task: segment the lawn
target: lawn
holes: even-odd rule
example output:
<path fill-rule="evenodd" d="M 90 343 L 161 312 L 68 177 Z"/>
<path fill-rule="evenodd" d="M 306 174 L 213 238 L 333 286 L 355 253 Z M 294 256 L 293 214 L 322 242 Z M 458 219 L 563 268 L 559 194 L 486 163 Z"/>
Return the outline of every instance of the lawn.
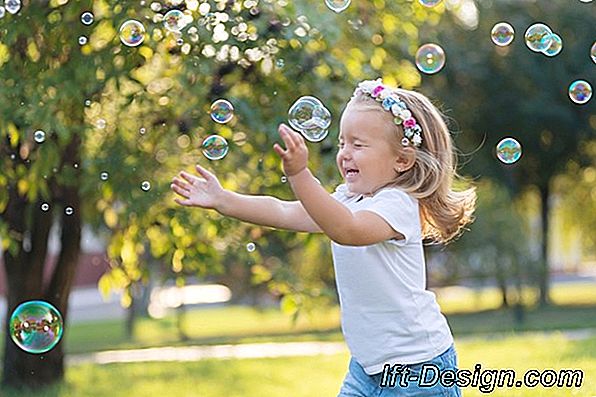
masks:
<path fill-rule="evenodd" d="M 336 355 L 266 359 L 206 360 L 188 363 L 173 362 L 128 364 L 90 365 L 68 367 L 65 384 L 45 392 L 35 393 L 36 397 L 127 397 L 131 395 L 147 397 L 175 396 L 180 397 L 250 397 L 254 396 L 329 397 L 336 396 L 345 373 L 349 355 L 345 353 Z M 578 341 L 570 340 L 563 335 L 524 335 L 497 339 L 477 339 L 456 341 L 459 354 L 460 369 L 473 370 L 475 364 L 481 364 L 482 369 L 514 369 L 518 376 L 529 369 L 581 369 L 585 374 L 580 388 L 546 388 L 542 387 L 497 388 L 489 395 L 506 397 L 565 396 L 596 396 L 596 338 Z M 464 388 L 464 396 L 483 396 L 478 387 Z M 24 397 L 32 394 L 2 390 L 2 397 Z M 487 386 L 491 381 L 485 377 Z"/>
<path fill-rule="evenodd" d="M 188 339 L 180 339 L 174 315 L 158 320 L 143 318 L 138 320 L 133 339 L 126 339 L 123 321 L 107 321 L 76 324 L 67 328 L 65 340 L 67 353 L 80 353 L 102 350 L 175 345 L 265 342 L 270 341 L 343 340 L 339 327 L 339 311 L 337 307 L 307 316 L 302 316 L 296 325 L 292 326 L 289 317 L 274 308 L 259 310 L 251 307 L 230 306 L 220 308 L 189 310 L 185 317 L 184 330 Z M 484 289 L 480 291 L 458 287 L 438 291 L 439 301 L 456 336 L 484 333 L 587 328 L 596 328 L 596 284 L 585 283 L 569 285 L 557 285 L 552 291 L 553 306 L 544 308 L 532 306 L 526 310 L 525 321 L 520 325 L 515 323 L 512 311 L 498 309 L 499 295 L 495 289 Z M 529 303 L 535 300 L 535 295 L 529 293 L 525 300 Z"/>

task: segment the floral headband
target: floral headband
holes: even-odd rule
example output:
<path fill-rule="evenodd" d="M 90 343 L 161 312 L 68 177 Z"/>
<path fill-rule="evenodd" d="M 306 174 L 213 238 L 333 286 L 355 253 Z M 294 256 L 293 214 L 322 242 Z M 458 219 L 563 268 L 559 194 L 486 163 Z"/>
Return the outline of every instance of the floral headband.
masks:
<path fill-rule="evenodd" d="M 422 129 L 404 102 L 400 98 L 395 90 L 383 84 L 380 78 L 376 80 L 368 80 L 360 82 L 354 92 L 354 96 L 360 93 L 368 95 L 377 101 L 381 103 L 384 109 L 391 112 L 394 117 L 394 121 L 396 125 L 402 125 L 405 135 L 401 142 L 405 146 L 412 145 L 418 148 L 422 143 Z"/>

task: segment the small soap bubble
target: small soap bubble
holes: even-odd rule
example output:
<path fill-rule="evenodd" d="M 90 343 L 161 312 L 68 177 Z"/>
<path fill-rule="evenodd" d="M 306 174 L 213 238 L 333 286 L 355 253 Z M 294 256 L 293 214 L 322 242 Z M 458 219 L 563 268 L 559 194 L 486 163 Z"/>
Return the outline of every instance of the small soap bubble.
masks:
<path fill-rule="evenodd" d="M 42 211 L 46 212 L 50 209 L 50 205 L 49 204 L 44 202 L 45 203 L 42 203 L 40 207 Z"/>
<path fill-rule="evenodd" d="M 185 16 L 183 12 L 176 9 L 174 9 L 167 12 L 164 17 L 164 22 L 163 22 L 165 29 L 171 32 L 180 32 L 187 24 Z"/>
<path fill-rule="evenodd" d="M 143 181 L 141 184 L 141 189 L 144 191 L 149 191 L 151 189 L 151 185 L 149 181 Z"/>
<path fill-rule="evenodd" d="M 352 29 L 357 30 L 359 30 L 363 25 L 363 21 L 360 19 L 356 19 L 358 20 L 348 20 L 348 24 L 350 25 Z"/>
<path fill-rule="evenodd" d="M 256 245 L 252 242 L 251 242 L 246 245 L 246 246 L 247 251 L 250 252 L 254 252 L 256 248 Z"/>
<path fill-rule="evenodd" d="M 547 56 L 552 57 L 553 57 L 557 55 L 562 51 L 563 47 L 562 39 L 556 33 L 552 33 L 551 38 L 551 42 L 550 46 L 546 49 L 541 52 Z"/>
<path fill-rule="evenodd" d="M 204 156 L 211 160 L 219 160 L 226 156 L 229 149 L 227 141 L 222 137 L 218 135 L 210 135 L 204 139 L 201 146 Z"/>
<path fill-rule="evenodd" d="M 442 1 L 440 0 L 419 0 L 420 4 L 427 7 L 433 7 L 440 3 Z"/>
<path fill-rule="evenodd" d="M 103 181 L 107 181 L 109 177 L 109 173 L 105 171 L 100 173 L 100 179 Z"/>
<path fill-rule="evenodd" d="M 587 81 L 583 80 L 576 80 L 570 84 L 568 91 L 569 96 L 572 101 L 577 104 L 584 104 L 588 102 L 591 98 L 593 93 L 591 85 Z"/>
<path fill-rule="evenodd" d="M 513 41 L 514 37 L 514 29 L 509 23 L 505 22 L 502 22 L 495 24 L 491 31 L 491 38 L 494 44 L 501 46 L 507 46 Z"/>
<path fill-rule="evenodd" d="M 130 47 L 134 47 L 140 45 L 144 41 L 145 35 L 145 29 L 144 25 L 140 22 L 136 20 L 126 20 L 121 26 L 119 30 L 119 34 L 121 42 L 125 45 Z"/>
<path fill-rule="evenodd" d="M 285 66 L 285 62 L 284 59 L 277 59 L 276 63 L 276 67 L 279 69 L 283 68 Z"/>
<path fill-rule="evenodd" d="M 90 25 L 94 22 L 94 14 L 88 11 L 86 12 L 84 12 L 81 16 L 81 22 L 85 25 L 89 26 Z"/>
<path fill-rule="evenodd" d="M 496 148 L 496 152 L 498 159 L 502 162 L 506 164 L 510 164 L 514 163 L 520 159 L 522 153 L 522 149 L 519 142 L 513 138 L 508 137 L 503 139 L 497 144 Z"/>
<path fill-rule="evenodd" d="M 21 6 L 21 1 L 19 0 L 6 0 L 4 4 L 4 6 L 5 10 L 11 14 L 15 14 L 20 10 Z"/>
<path fill-rule="evenodd" d="M 28 353 L 39 354 L 47 352 L 56 346 L 61 339 L 64 327 L 62 317 L 59 311 L 51 304 L 47 302 L 39 300 L 33 300 L 22 303 L 12 312 L 9 322 L 9 328 L 10 336 L 13 341 L 19 348 Z"/>
<path fill-rule="evenodd" d="M 444 67 L 446 59 L 444 50 L 438 45 L 433 43 L 429 43 L 421 46 L 417 51 L 415 59 L 417 68 L 422 72 L 428 74 L 433 74 L 438 72 Z"/>
<path fill-rule="evenodd" d="M 68 207 L 65 207 L 65 214 L 69 216 L 73 214 L 74 213 L 74 209 L 70 206 L 66 206 Z"/>
<path fill-rule="evenodd" d="M 224 124 L 228 122 L 233 118 L 234 114 L 234 107 L 230 102 L 225 99 L 218 99 L 212 103 L 210 110 L 210 114 L 212 119 L 217 123 Z"/>
<path fill-rule="evenodd" d="M 178 38 L 176 41 L 176 42 L 178 46 L 182 46 L 184 44 L 184 40 L 182 38 Z"/>
<path fill-rule="evenodd" d="M 288 121 L 291 127 L 300 132 L 305 138 L 311 142 L 320 142 L 327 136 L 329 127 L 331 123 L 331 114 L 329 111 L 318 98 L 311 96 L 303 96 L 298 99 L 290 108 L 288 112 Z"/>
<path fill-rule="evenodd" d="M 139 132 L 142 136 L 143 135 L 146 133 L 146 129 L 143 127 L 142 126 L 139 130 Z"/>
<path fill-rule="evenodd" d="M 542 52 L 548 48 L 551 44 L 552 40 L 552 30 L 546 25 L 541 23 L 537 23 L 530 26 L 526 31 L 524 36 L 527 47 L 531 50 L 535 52 Z"/>
<path fill-rule="evenodd" d="M 86 36 L 80 36 L 78 39 L 78 41 L 79 45 L 83 45 L 87 44 L 88 39 L 87 38 Z"/>
<path fill-rule="evenodd" d="M 0 19 L 4 17 L 6 12 L 4 7 L 2 6 L 0 6 Z"/>
<path fill-rule="evenodd" d="M 590 56 L 593 62 L 596 63 L 596 41 L 595 41 L 592 46 L 590 50 Z"/>
<path fill-rule="evenodd" d="M 46 135 L 44 131 L 42 130 L 38 130 L 34 132 L 34 138 L 35 142 L 39 143 L 43 143 L 45 141 Z"/>
<path fill-rule="evenodd" d="M 106 127 L 106 123 L 105 119 L 98 119 L 96 123 L 96 127 L 100 129 L 104 129 Z"/>
<path fill-rule="evenodd" d="M 281 175 L 281 181 L 282 183 L 286 183 L 287 182 L 287 178 L 284 174 L 282 177 Z"/>
<path fill-rule="evenodd" d="M 90 106 L 91 104 L 91 100 L 87 99 L 86 101 L 85 99 L 85 106 Z"/>
<path fill-rule="evenodd" d="M 343 11 L 348 8 L 351 2 L 351 0 L 325 0 L 325 3 L 328 8 L 333 11 L 337 13 L 339 13 Z"/>

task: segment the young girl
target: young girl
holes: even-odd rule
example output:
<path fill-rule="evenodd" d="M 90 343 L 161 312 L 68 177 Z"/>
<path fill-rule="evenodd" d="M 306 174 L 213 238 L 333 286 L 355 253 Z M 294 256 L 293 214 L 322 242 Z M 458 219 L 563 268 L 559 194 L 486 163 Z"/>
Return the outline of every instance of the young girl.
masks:
<path fill-rule="evenodd" d="M 456 355 L 451 332 L 432 292 L 427 291 L 423 240 L 444 243 L 456 237 L 472 219 L 476 196 L 473 188 L 457 192 L 451 189 L 456 177 L 454 149 L 449 132 L 440 113 L 427 98 L 416 92 L 388 87 L 379 80 L 360 82 L 341 117 L 337 166 L 344 180 L 331 195 L 321 186 L 308 169 L 308 150 L 301 135 L 282 124 L 278 129 L 286 149 L 275 143 L 274 149 L 282 159 L 284 172 L 298 201 L 285 201 L 269 196 L 250 196 L 224 190 L 213 174 L 197 165 L 198 177 L 183 171 L 173 179 L 172 189 L 184 199 L 174 199 L 180 205 L 215 209 L 221 214 L 259 225 L 304 232 L 323 232 L 330 238 L 341 310 L 342 330 L 352 356 L 339 396 L 460 396 L 460 390 L 447 372 L 456 373 Z"/>

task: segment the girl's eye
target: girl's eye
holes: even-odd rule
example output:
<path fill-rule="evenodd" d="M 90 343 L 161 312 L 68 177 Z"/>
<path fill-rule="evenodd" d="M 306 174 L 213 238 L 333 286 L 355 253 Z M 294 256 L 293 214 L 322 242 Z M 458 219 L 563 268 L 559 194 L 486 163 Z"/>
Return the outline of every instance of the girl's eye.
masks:
<path fill-rule="evenodd" d="M 354 144 L 355 147 L 360 148 L 365 146 L 361 144 Z"/>

